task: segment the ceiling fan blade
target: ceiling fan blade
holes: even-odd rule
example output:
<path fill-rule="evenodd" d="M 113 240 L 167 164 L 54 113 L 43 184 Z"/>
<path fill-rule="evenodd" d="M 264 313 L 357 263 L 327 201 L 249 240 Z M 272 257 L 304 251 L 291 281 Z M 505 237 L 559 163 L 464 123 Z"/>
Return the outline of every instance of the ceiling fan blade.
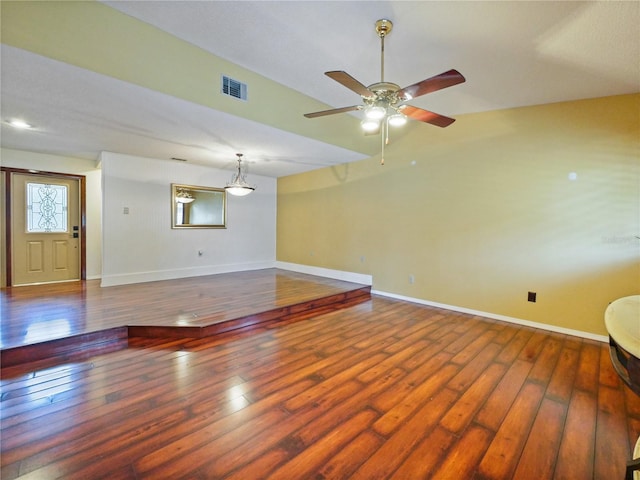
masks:
<path fill-rule="evenodd" d="M 402 113 L 413 119 L 441 127 L 446 127 L 453 123 L 455 119 L 422 109 L 408 105 L 401 105 L 399 108 Z"/>
<path fill-rule="evenodd" d="M 466 81 L 465 77 L 456 70 L 452 68 L 451 70 L 406 87 L 397 92 L 398 98 L 403 101 L 411 100 L 413 98 L 461 83 Z"/>
<path fill-rule="evenodd" d="M 347 112 L 357 110 L 361 108 L 360 104 L 355 106 L 352 106 L 332 109 L 304 114 L 305 118 L 314 118 L 329 115 Z"/>
<path fill-rule="evenodd" d="M 358 94 L 364 97 L 369 97 L 375 95 L 369 89 L 353 77 L 347 73 L 343 71 L 330 71 L 324 73 L 334 80 Z"/>

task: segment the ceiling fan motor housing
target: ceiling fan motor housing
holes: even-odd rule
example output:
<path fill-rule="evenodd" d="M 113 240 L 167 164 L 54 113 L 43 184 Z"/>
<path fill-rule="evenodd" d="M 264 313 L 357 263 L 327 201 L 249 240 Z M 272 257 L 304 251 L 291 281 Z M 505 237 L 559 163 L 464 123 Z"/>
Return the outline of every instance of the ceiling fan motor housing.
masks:
<path fill-rule="evenodd" d="M 383 37 L 390 33 L 392 29 L 393 25 L 393 24 L 390 20 L 386 19 L 381 19 L 377 21 L 376 20 L 375 28 L 377 33 L 379 37 Z"/>
<path fill-rule="evenodd" d="M 379 82 L 366 87 L 375 95 L 366 97 L 362 96 L 364 104 L 369 106 L 382 103 L 388 106 L 395 106 L 399 101 L 397 93 L 401 88 L 396 84 L 388 82 Z"/>
<path fill-rule="evenodd" d="M 379 82 L 371 85 L 366 88 L 374 93 L 376 97 L 377 96 L 391 96 L 397 93 L 401 88 L 400 86 L 394 83 L 388 82 Z"/>

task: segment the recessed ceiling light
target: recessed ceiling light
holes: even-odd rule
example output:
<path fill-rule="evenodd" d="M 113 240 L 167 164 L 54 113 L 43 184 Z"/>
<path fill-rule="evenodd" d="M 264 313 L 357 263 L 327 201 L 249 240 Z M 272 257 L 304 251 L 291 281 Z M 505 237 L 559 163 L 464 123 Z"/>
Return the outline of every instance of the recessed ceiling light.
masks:
<path fill-rule="evenodd" d="M 13 119 L 8 122 L 10 125 L 16 128 L 23 129 L 29 129 L 34 127 L 30 124 L 22 120 L 17 119 Z"/>

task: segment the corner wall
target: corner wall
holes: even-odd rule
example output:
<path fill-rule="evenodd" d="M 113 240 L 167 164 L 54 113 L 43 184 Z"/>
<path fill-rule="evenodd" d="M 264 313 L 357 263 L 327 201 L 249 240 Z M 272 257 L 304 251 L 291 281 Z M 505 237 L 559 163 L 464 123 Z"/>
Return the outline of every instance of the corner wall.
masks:
<path fill-rule="evenodd" d="M 378 165 L 381 157 L 278 179 L 277 261 L 373 275 L 373 290 L 598 335 L 606 334 L 602 316 L 608 303 L 620 297 L 640 293 L 640 194 L 640 94 L 635 94 L 459 116 L 458 121 L 446 130 L 413 122 L 403 131 L 392 131 L 384 166 Z M 527 302 L 527 292 L 537 292 L 537 303 Z"/>
<path fill-rule="evenodd" d="M 233 174 L 233 170 L 221 170 L 171 161 L 144 158 L 105 152 L 101 157 L 103 176 L 103 286 L 132 283 L 273 267 L 275 257 L 276 179 L 251 175 L 249 180 L 257 185 L 256 191 L 247 197 L 227 196 L 227 229 L 171 229 L 171 183 L 187 184 L 201 186 L 224 187 Z"/>

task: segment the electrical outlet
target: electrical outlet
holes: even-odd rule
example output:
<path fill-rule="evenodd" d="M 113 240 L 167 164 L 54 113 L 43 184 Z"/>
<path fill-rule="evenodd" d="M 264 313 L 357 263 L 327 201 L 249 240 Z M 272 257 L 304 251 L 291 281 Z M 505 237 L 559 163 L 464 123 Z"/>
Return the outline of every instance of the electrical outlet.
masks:
<path fill-rule="evenodd" d="M 129 213 L 129 207 L 123 207 L 123 214 L 128 215 Z"/>
<path fill-rule="evenodd" d="M 528 301 L 531 302 L 535 303 L 536 302 L 536 298 L 537 296 L 536 292 L 528 292 Z"/>
<path fill-rule="evenodd" d="M 408 278 L 409 284 L 414 284 L 415 279 L 414 275 L 409 275 L 409 280 Z"/>

